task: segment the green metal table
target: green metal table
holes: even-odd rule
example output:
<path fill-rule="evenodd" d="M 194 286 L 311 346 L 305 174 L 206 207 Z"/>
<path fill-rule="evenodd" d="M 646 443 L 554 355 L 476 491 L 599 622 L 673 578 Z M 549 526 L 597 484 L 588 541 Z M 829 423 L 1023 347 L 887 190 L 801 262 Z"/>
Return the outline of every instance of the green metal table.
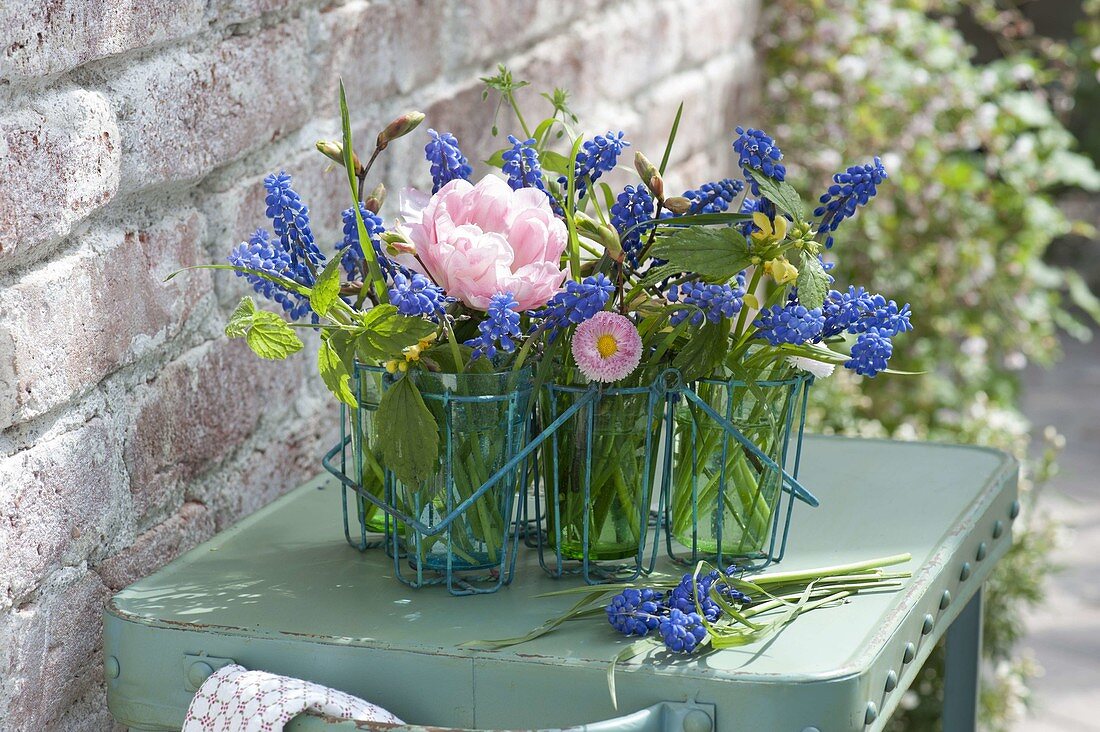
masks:
<path fill-rule="evenodd" d="M 533 642 L 496 651 L 462 649 L 464 641 L 520 635 L 567 608 L 575 598 L 532 598 L 579 581 L 550 579 L 539 569 L 533 550 L 521 547 L 515 583 L 493 595 L 454 598 L 440 588 L 409 589 L 394 580 L 392 560 L 380 549 L 361 553 L 345 544 L 340 519 L 341 490 L 332 478 L 321 477 L 297 489 L 115 596 L 105 613 L 105 657 L 109 708 L 119 722 L 141 730 L 179 729 L 192 694 L 211 671 L 230 662 L 322 683 L 383 705 L 411 724 L 473 729 L 704 730 L 789 730 L 796 732 L 881 729 L 938 640 L 947 634 L 946 731 L 973 729 L 977 688 L 982 584 L 1011 543 L 1011 525 L 1018 512 L 1016 462 L 1000 452 L 978 448 L 808 436 L 801 477 L 822 500 L 820 509 L 797 508 L 783 569 L 805 568 L 909 552 L 911 577 L 899 592 L 861 595 L 846 604 L 809 613 L 766 642 L 698 657 L 671 657 L 659 650 L 620 665 L 617 673 L 618 711 L 612 707 L 606 681 L 609 662 L 628 641 L 597 621 L 571 623 Z M 356 723 L 300 715 L 291 729 L 356 729 Z"/>

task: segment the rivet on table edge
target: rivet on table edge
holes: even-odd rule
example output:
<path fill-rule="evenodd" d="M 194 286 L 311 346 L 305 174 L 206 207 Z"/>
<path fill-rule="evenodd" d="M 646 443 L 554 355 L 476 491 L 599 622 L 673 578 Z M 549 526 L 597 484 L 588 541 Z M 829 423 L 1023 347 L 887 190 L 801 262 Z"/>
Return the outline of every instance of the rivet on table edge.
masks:
<path fill-rule="evenodd" d="M 924 617 L 923 623 L 921 631 L 922 635 L 928 635 L 933 630 L 934 624 L 934 617 L 930 614 L 926 614 Z"/>
<path fill-rule="evenodd" d="M 104 662 L 104 667 L 106 676 L 111 679 L 117 679 L 120 675 L 120 665 L 116 657 L 112 656 L 108 656 Z"/>
<path fill-rule="evenodd" d="M 987 546 L 985 542 L 981 542 L 978 547 L 976 554 L 976 559 L 981 562 L 987 555 Z"/>
<path fill-rule="evenodd" d="M 877 705 L 873 702 L 868 702 L 865 714 L 865 725 L 868 725 L 874 722 L 878 714 Z"/>
<path fill-rule="evenodd" d="M 682 721 L 682 728 L 683 732 L 711 732 L 713 729 L 713 724 L 710 716 L 704 711 L 700 709 L 692 709 L 687 712 Z"/>
<path fill-rule="evenodd" d="M 908 642 L 905 646 L 903 653 L 903 663 L 909 663 L 914 659 L 915 655 L 915 646 L 912 642 Z"/>
<path fill-rule="evenodd" d="M 950 605 L 951 599 L 951 595 L 949 591 L 945 590 L 942 595 L 939 606 L 941 610 L 945 609 Z"/>
<path fill-rule="evenodd" d="M 1003 534 L 1004 530 L 1004 523 L 1000 520 L 996 520 L 993 525 L 992 536 L 994 539 L 998 539 Z"/>
<path fill-rule="evenodd" d="M 203 682 L 213 674 L 214 670 L 210 665 L 204 662 L 198 661 L 190 666 L 188 670 L 188 680 L 196 689 L 201 686 Z"/>
<path fill-rule="evenodd" d="M 964 562 L 961 569 L 960 574 L 960 581 L 965 581 L 970 577 L 971 571 L 971 566 L 969 562 Z"/>
<path fill-rule="evenodd" d="M 1014 500 L 1011 505 L 1008 514 L 1010 519 L 1014 520 L 1018 517 L 1020 510 L 1020 504 L 1018 500 Z"/>
<path fill-rule="evenodd" d="M 893 670 L 890 670 L 886 676 L 885 687 L 885 691 L 888 693 L 892 691 L 896 688 L 898 681 L 897 673 Z"/>
<path fill-rule="evenodd" d="M 807 727 L 802 729 L 801 732 L 820 732 L 820 730 L 816 727 L 814 727 L 810 726 L 812 727 Z"/>

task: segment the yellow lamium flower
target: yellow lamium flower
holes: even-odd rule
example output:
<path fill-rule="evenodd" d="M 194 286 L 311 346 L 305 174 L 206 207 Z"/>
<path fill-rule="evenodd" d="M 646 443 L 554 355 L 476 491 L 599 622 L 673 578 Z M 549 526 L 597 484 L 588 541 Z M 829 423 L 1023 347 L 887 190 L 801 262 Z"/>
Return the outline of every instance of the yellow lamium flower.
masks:
<path fill-rule="evenodd" d="M 764 267 L 767 274 L 771 275 L 778 284 L 785 284 L 795 282 L 798 276 L 798 269 L 785 258 L 781 256 L 773 259 L 765 263 Z"/>
<path fill-rule="evenodd" d="M 759 244 L 768 244 L 782 241 L 787 237 L 788 221 L 782 216 L 777 216 L 774 220 L 770 219 L 764 214 L 760 212 L 753 212 L 752 218 L 757 230 L 751 234 L 752 240 Z"/>

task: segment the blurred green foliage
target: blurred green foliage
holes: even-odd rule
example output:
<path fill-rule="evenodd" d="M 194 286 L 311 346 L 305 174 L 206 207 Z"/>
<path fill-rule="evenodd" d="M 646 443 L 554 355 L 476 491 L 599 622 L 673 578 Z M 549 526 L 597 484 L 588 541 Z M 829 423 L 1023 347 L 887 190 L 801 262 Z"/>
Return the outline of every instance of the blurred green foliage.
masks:
<path fill-rule="evenodd" d="M 1023 629 L 1020 614 L 1025 605 L 1040 601 L 1055 531 L 1034 504 L 1033 486 L 1050 476 L 1061 437 L 1049 429 L 1042 445 L 1029 447 L 1029 426 L 1018 410 L 1021 370 L 1030 362 L 1048 365 L 1059 357 L 1058 332 L 1088 338 L 1090 327 L 1071 312 L 1100 316 L 1100 305 L 1074 270 L 1046 265 L 1042 256 L 1052 241 L 1075 227 L 1055 205 L 1054 194 L 1066 188 L 1100 189 L 1100 175 L 1059 119 L 1057 80 L 1065 78 L 1056 63 L 1029 45 L 1005 45 L 1001 58 L 980 66 L 949 17 L 962 5 L 956 0 L 775 0 L 764 7 L 759 40 L 766 54 L 761 95 L 765 126 L 785 151 L 793 181 L 817 181 L 819 189 L 801 191 L 807 197 L 822 194 L 832 173 L 879 153 L 891 175 L 873 204 L 842 225 L 828 259 L 836 261 L 837 287 L 858 281 L 913 306 L 915 331 L 897 344 L 891 367 L 927 373 L 862 380 L 843 370 L 816 385 L 814 422 L 825 432 L 983 444 L 1006 449 L 1025 461 L 1022 482 L 1027 512 L 1017 524 L 1015 545 L 988 585 L 985 634 L 986 670 L 982 701 L 984 729 L 1003 730 L 1022 714 L 1031 664 L 1012 652 Z M 894 722 L 896 729 L 937 729 L 942 679 L 941 666 L 929 662 Z"/>

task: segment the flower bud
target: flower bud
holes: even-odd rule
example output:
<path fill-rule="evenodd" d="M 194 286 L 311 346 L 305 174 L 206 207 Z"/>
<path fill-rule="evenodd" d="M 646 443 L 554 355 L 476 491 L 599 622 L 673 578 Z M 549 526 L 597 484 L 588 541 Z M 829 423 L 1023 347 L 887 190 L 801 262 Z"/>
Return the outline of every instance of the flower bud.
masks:
<path fill-rule="evenodd" d="M 423 113 L 416 111 L 410 111 L 398 117 L 388 124 L 379 134 L 376 143 L 377 150 L 382 150 L 392 141 L 407 134 L 415 129 L 426 117 Z"/>
<path fill-rule="evenodd" d="M 670 211 L 678 215 L 686 213 L 690 210 L 691 203 L 689 199 L 681 196 L 676 196 L 665 199 L 664 203 L 664 207 Z"/>
<path fill-rule="evenodd" d="M 391 256 L 403 253 L 406 254 L 416 255 L 416 248 L 414 244 L 406 239 L 400 232 L 394 231 L 386 231 L 380 234 L 380 237 L 385 244 L 387 253 Z"/>
<path fill-rule="evenodd" d="M 663 202 L 664 196 L 663 180 L 657 168 L 640 152 L 636 152 L 634 161 L 635 167 L 640 177 L 657 201 Z"/>
<path fill-rule="evenodd" d="M 342 166 L 344 161 L 342 144 L 334 141 L 318 141 L 315 146 L 317 150 L 333 161 Z M 359 175 L 362 171 L 362 165 L 357 155 L 353 151 L 352 155 L 355 175 Z"/>
<path fill-rule="evenodd" d="M 371 192 L 364 202 L 364 207 L 369 211 L 376 214 L 378 213 L 385 200 L 386 194 L 386 190 L 383 184 L 379 183 Z"/>
<path fill-rule="evenodd" d="M 614 229 L 595 220 L 582 213 L 578 212 L 574 219 L 578 229 L 582 233 L 588 238 L 601 244 L 610 256 L 617 261 L 621 261 L 623 257 L 623 252 L 618 234 Z"/>

